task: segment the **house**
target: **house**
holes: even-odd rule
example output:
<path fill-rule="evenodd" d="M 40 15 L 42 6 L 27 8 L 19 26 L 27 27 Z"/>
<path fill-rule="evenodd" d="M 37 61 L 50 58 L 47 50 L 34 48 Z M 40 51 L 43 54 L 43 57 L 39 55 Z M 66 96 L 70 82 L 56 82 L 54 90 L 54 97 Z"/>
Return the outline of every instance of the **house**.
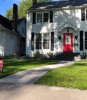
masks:
<path fill-rule="evenodd" d="M 25 23 L 25 19 L 20 19 L 19 21 L 18 16 L 18 7 L 15 3 L 13 6 L 13 20 L 10 20 L 6 18 L 1 15 L 0 16 L 0 56 L 9 56 L 20 55 L 24 53 L 24 50 L 23 52 L 25 45 L 25 39 L 24 41 L 25 37 L 25 33 L 26 35 L 25 30 L 26 29 L 25 26 L 26 26 Z M 22 24 L 20 23 L 24 23 L 24 27 Z"/>
<path fill-rule="evenodd" d="M 12 26 L 11 20 L 10 22 L 7 18 L 6 18 L 1 15 L 0 16 L 0 54 L 1 58 L 3 56 L 12 56 L 18 54 L 20 48 L 19 47 L 19 37 L 17 33 L 13 27 Z"/>
<path fill-rule="evenodd" d="M 83 55 L 85 52 L 87 55 L 87 0 L 74 0 L 58 1 L 42 3 L 37 3 L 37 0 L 33 0 L 33 4 L 31 8 L 29 10 L 28 8 L 26 20 L 27 27 L 26 42 L 26 55 L 31 56 L 33 56 L 34 53 L 38 51 L 42 53 L 43 54 L 53 53 L 54 54 L 62 53 L 66 54 L 70 53 L 73 54 L 80 53 L 80 55 Z"/>

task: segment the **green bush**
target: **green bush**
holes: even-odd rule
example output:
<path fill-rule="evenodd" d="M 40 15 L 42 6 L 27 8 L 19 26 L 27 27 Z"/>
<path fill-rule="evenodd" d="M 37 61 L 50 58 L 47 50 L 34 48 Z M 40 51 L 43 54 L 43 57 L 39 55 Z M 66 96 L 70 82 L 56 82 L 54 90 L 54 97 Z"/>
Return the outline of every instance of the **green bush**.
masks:
<path fill-rule="evenodd" d="M 42 54 L 38 51 L 34 54 L 34 58 L 39 60 L 42 59 L 46 59 L 47 57 L 43 54 Z"/>

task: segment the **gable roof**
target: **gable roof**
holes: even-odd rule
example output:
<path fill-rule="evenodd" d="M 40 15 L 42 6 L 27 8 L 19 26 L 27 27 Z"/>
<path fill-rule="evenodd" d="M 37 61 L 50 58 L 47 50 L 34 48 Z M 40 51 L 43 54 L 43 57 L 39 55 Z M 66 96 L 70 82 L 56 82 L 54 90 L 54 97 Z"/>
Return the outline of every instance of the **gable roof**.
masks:
<path fill-rule="evenodd" d="M 42 3 L 38 3 L 32 6 L 29 10 L 36 10 L 45 9 L 58 8 L 70 6 L 80 6 L 86 4 L 87 4 L 87 0 L 68 0 L 70 1 L 67 0 L 65 1 L 60 1 L 48 2 Z"/>
<path fill-rule="evenodd" d="M 1 15 L 0 16 L 0 23 L 3 27 L 8 29 L 11 30 L 12 30 L 12 25 L 11 21 Z"/>

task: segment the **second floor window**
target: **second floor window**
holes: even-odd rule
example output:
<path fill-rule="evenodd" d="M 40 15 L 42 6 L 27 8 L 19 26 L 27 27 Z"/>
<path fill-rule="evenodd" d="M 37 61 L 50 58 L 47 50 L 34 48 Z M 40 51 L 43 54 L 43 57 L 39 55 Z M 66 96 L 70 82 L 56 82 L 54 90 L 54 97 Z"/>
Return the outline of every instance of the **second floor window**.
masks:
<path fill-rule="evenodd" d="M 48 13 L 44 13 L 43 16 L 43 22 L 48 22 L 49 16 L 49 14 Z"/>
<path fill-rule="evenodd" d="M 41 23 L 42 21 L 42 13 L 37 13 L 37 23 Z"/>
<path fill-rule="evenodd" d="M 32 22 L 33 24 L 45 22 L 53 23 L 53 11 L 48 11 L 50 12 L 47 11 L 45 12 L 33 12 L 32 17 Z"/>
<path fill-rule="evenodd" d="M 37 23 L 48 22 L 49 18 L 49 13 L 48 12 L 46 13 L 37 13 L 37 19 L 36 17 Z"/>

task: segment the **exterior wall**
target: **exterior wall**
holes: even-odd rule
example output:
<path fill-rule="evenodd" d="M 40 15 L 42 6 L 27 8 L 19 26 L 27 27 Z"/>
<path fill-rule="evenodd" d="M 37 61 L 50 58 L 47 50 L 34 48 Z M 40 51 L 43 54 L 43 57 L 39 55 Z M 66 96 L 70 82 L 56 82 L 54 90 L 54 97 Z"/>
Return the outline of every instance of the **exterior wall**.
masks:
<path fill-rule="evenodd" d="M 0 31 L 0 56 L 11 56 L 17 54 L 19 51 L 19 39 L 15 34 L 14 32 L 3 30 L 4 31 Z"/>
<path fill-rule="evenodd" d="M 18 24 L 17 28 L 18 32 L 23 36 L 21 37 L 26 37 L 26 20 L 25 19 L 21 21 L 18 23 Z"/>
<path fill-rule="evenodd" d="M 84 22 L 84 20 L 82 23 L 81 18 L 81 9 L 74 9 L 66 10 L 60 9 L 62 10 L 57 10 L 53 11 L 53 23 L 42 23 L 32 24 L 32 13 L 28 13 L 27 16 L 27 31 L 26 42 L 27 40 L 26 45 L 26 55 L 30 55 L 30 56 L 36 51 L 32 52 L 31 49 L 31 34 L 32 32 L 36 33 L 40 33 L 44 34 L 45 33 L 49 33 L 54 32 L 54 38 L 55 36 L 54 43 L 54 49 L 53 53 L 63 52 L 63 33 L 65 33 L 66 32 L 67 34 L 67 27 L 70 27 L 69 31 L 71 34 L 72 32 L 75 38 L 75 34 L 76 35 L 78 36 L 78 40 L 77 41 L 74 37 L 74 44 L 76 43 L 78 43 L 78 46 L 76 46 L 74 45 L 74 51 L 75 53 L 80 52 L 79 47 L 79 36 L 80 30 L 87 31 L 87 21 Z M 40 50 L 41 52 L 45 53 L 52 52 L 51 49 L 47 50 L 42 50 L 44 49 Z M 62 40 L 60 42 L 58 39 L 58 35 L 61 35 L 62 36 Z"/>

